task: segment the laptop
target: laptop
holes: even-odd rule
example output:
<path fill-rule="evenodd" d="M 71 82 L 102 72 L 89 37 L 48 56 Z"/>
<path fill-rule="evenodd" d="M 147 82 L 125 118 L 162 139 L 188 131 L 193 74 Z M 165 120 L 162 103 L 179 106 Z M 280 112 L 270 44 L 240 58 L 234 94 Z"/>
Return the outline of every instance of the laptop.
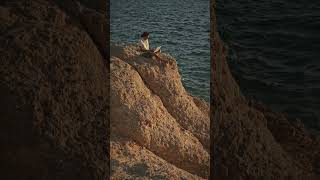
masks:
<path fill-rule="evenodd" d="M 157 47 L 154 51 L 154 53 L 159 52 L 161 48 L 161 46 Z"/>

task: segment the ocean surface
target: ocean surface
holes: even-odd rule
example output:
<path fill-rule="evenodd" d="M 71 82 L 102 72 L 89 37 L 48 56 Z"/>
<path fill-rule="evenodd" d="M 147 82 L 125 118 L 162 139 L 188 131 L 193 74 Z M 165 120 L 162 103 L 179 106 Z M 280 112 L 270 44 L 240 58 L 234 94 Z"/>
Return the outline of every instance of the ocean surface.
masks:
<path fill-rule="evenodd" d="M 245 95 L 252 97 L 263 102 L 273 109 L 280 112 L 286 112 L 290 116 L 300 118 L 307 128 L 316 133 L 320 133 L 320 1 L 316 0 L 305 1 L 299 0 L 295 1 L 287 0 L 259 0 L 255 1 L 245 0 L 217 0 L 217 14 L 218 28 L 223 39 L 230 48 L 230 52 L 228 60 L 233 74 Z"/>
<path fill-rule="evenodd" d="M 210 89 L 210 42 L 209 38 L 210 28 L 210 13 L 209 0 L 163 0 L 159 1 L 155 0 L 110 0 L 111 43 L 136 43 L 140 38 L 141 33 L 145 31 L 151 32 L 149 41 L 151 48 L 162 46 L 162 52 L 167 53 L 174 57 L 177 61 L 184 86 L 189 93 L 195 96 L 199 96 L 208 101 Z"/>

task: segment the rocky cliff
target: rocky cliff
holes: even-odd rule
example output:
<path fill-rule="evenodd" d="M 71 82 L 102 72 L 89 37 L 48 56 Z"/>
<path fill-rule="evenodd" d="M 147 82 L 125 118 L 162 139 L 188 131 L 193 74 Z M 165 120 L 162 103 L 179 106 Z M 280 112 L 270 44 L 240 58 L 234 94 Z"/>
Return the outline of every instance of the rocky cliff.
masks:
<path fill-rule="evenodd" d="M 109 69 L 108 49 L 101 41 L 107 40 L 107 22 L 104 11 L 97 9 L 99 2 L 67 0 L 63 1 L 39 0 L 5 0 L 0 2 L 0 20 L 1 24 L 0 51 L 1 55 L 0 66 L 0 112 L 1 116 L 0 137 L 0 179 L 69 179 L 107 179 L 109 174 L 108 147 L 108 138 L 109 130 L 108 125 L 109 87 L 108 83 Z M 104 0 L 100 5 L 104 5 Z"/>
<path fill-rule="evenodd" d="M 231 74 L 226 60 L 227 48 L 221 40 L 216 30 L 215 1 L 211 1 L 211 42 L 212 62 L 211 67 L 212 71 L 211 78 L 211 119 L 211 143 L 212 147 L 211 152 L 211 178 L 217 179 L 244 180 L 267 179 L 265 180 L 284 179 L 296 180 L 320 179 L 320 142 L 319 137 L 312 136 L 307 132 L 299 121 L 295 120 L 289 120 L 285 115 L 278 113 L 274 113 L 259 103 L 246 99 L 239 90 L 239 87 Z"/>
<path fill-rule="evenodd" d="M 111 100 L 111 174 L 114 179 L 138 178 L 143 179 L 205 179 L 209 174 L 209 156 L 211 156 L 211 177 L 218 179 L 319 179 L 320 169 L 319 137 L 310 135 L 299 121 L 289 120 L 285 115 L 272 112 L 259 103 L 246 99 L 241 93 L 229 70 L 226 60 L 226 48 L 216 32 L 214 1 L 211 1 L 212 22 L 211 45 L 212 51 L 211 108 L 203 101 L 188 94 L 182 86 L 176 63 L 172 57 L 162 54 L 163 59 L 172 63 L 160 63 L 153 59 L 142 57 L 133 46 L 111 46 L 111 62 L 109 63 L 109 48 L 106 48 L 108 26 L 104 11 L 104 1 L 74 0 L 2 0 L 0 4 L 0 54 L 0 112 L 1 116 L 0 137 L 0 179 L 78 179 L 108 179 L 109 169 L 109 120 L 109 96 Z M 111 93 L 109 93 L 109 64 L 111 68 Z M 211 146 L 211 154 L 209 154 L 209 142 Z M 209 113 L 212 119 L 209 124 Z M 210 129 L 212 135 L 209 139 Z"/>
<path fill-rule="evenodd" d="M 113 45 L 110 50 L 111 54 L 111 71 L 110 75 L 111 81 L 111 116 L 110 120 L 111 132 L 111 175 L 112 179 L 129 179 L 133 178 L 152 179 L 200 179 L 207 178 L 209 174 L 209 106 L 205 101 L 189 95 L 183 87 L 176 62 L 173 58 L 163 53 L 161 57 L 165 62 L 150 58 L 146 58 L 142 56 L 135 46 Z"/>

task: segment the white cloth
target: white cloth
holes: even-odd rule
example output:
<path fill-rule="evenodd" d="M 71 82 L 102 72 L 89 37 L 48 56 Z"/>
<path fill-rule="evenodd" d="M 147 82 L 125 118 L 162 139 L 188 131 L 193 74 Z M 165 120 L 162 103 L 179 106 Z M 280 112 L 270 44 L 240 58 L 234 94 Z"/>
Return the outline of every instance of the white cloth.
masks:
<path fill-rule="evenodd" d="M 149 50 L 149 44 L 148 39 L 144 40 L 145 39 L 141 39 L 139 42 L 139 46 L 145 50 Z"/>

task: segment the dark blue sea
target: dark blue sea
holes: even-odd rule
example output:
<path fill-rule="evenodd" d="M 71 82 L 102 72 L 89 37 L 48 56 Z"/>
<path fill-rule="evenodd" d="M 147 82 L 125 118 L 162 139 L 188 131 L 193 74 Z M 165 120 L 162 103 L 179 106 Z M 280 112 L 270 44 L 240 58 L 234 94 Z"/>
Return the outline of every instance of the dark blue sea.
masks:
<path fill-rule="evenodd" d="M 245 95 L 254 98 L 263 102 L 275 110 L 281 112 L 286 112 L 289 116 L 300 118 L 311 131 L 320 132 L 320 1 L 316 0 L 305 1 L 299 0 L 294 1 L 290 0 L 221 0 L 217 0 L 217 12 L 218 28 L 223 39 L 229 47 L 230 51 L 228 60 L 233 74 Z"/>
<path fill-rule="evenodd" d="M 143 31 L 151 32 L 149 41 L 151 48 L 162 46 L 162 52 L 168 53 L 174 57 L 177 61 L 184 86 L 190 94 L 201 97 L 206 100 L 209 100 L 210 72 L 210 47 L 209 43 L 210 23 L 210 13 L 209 0 L 163 0 L 159 1 L 155 0 L 111 0 L 110 5 L 111 43 L 134 43 L 138 42 L 140 35 Z"/>

